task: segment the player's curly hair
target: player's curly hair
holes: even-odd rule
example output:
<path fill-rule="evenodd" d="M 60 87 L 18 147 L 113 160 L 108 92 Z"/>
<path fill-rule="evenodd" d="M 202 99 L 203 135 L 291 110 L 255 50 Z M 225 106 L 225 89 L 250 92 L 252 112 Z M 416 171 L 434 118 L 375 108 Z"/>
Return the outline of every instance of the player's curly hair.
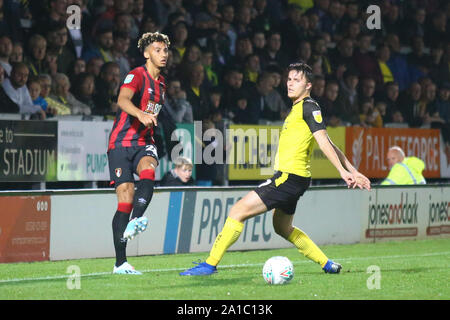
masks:
<path fill-rule="evenodd" d="M 168 47 L 170 46 L 170 42 L 168 36 L 164 34 L 158 32 L 154 32 L 154 33 L 149 32 L 142 35 L 138 42 L 138 47 L 143 54 L 145 50 L 151 43 L 156 42 L 164 42 Z"/>

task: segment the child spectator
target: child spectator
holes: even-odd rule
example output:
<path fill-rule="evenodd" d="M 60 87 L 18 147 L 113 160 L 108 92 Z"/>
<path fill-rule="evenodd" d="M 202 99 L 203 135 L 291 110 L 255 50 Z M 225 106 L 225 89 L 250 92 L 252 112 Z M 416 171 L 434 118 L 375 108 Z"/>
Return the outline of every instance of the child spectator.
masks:
<path fill-rule="evenodd" d="M 174 162 L 174 168 L 165 174 L 160 183 L 161 186 L 194 186 L 194 181 L 192 177 L 192 172 L 193 166 L 192 162 L 189 158 L 185 157 L 178 157 Z"/>
<path fill-rule="evenodd" d="M 28 89 L 29 93 L 34 105 L 39 105 L 46 113 L 48 104 L 43 97 L 40 96 L 41 90 L 41 86 L 40 82 L 38 78 L 34 78 L 30 80 L 29 80 L 27 84 Z"/>

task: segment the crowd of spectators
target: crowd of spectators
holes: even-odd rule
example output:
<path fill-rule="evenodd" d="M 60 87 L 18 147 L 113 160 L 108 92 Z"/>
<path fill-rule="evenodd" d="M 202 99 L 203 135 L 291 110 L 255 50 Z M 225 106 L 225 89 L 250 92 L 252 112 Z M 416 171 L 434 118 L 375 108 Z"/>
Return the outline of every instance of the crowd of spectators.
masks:
<path fill-rule="evenodd" d="M 166 105 L 161 114 L 171 123 L 201 121 L 215 124 L 225 119 L 237 124 L 254 124 L 282 121 L 287 115 L 292 104 L 286 96 L 286 67 L 290 62 L 302 60 L 311 65 L 315 77 L 312 94 L 322 107 L 324 118 L 328 126 L 356 125 L 366 127 L 435 127 L 441 129 L 448 143 L 450 111 L 450 2 L 442 0 L 377 0 L 364 1 L 342 0 L 26 0 L 0 0 L 0 113 L 32 113 L 38 119 L 67 114 L 113 118 L 118 107 L 117 102 L 118 88 L 129 70 L 146 62 L 136 47 L 142 33 L 159 31 L 168 35 L 171 42 L 168 65 L 164 71 L 168 80 Z M 376 4 L 381 8 L 381 24 L 379 29 L 368 29 L 366 7 Z M 81 10 L 80 29 L 68 28 L 66 22 L 72 12 L 66 10 L 69 5 L 77 5 Z"/>

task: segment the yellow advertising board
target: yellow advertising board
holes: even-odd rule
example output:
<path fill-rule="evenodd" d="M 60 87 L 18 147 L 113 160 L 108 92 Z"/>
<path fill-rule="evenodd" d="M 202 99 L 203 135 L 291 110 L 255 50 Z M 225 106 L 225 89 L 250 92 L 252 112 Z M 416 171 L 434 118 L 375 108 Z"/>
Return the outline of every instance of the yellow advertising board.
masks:
<path fill-rule="evenodd" d="M 227 153 L 228 175 L 229 180 L 263 180 L 272 176 L 274 172 L 273 167 L 274 161 L 278 146 L 279 134 L 282 126 L 246 125 L 230 125 L 227 131 L 228 147 Z M 312 178 L 340 178 L 339 174 L 332 164 L 327 160 L 325 156 L 315 143 L 311 160 Z M 328 134 L 332 140 L 341 150 L 345 150 L 345 127 L 327 129 Z"/>
<path fill-rule="evenodd" d="M 330 178 L 340 178 L 338 171 L 326 157 L 320 149 L 317 143 L 315 143 L 313 149 L 311 160 L 311 174 L 313 179 Z M 346 147 L 346 127 L 338 127 L 336 128 L 330 127 L 326 129 L 330 138 L 333 142 L 341 151 L 345 153 Z"/>
<path fill-rule="evenodd" d="M 279 134 L 282 126 L 246 125 L 230 125 L 227 131 L 227 153 L 228 175 L 229 180 L 263 180 L 273 175 L 273 166 L 276 153 L 278 146 Z"/>

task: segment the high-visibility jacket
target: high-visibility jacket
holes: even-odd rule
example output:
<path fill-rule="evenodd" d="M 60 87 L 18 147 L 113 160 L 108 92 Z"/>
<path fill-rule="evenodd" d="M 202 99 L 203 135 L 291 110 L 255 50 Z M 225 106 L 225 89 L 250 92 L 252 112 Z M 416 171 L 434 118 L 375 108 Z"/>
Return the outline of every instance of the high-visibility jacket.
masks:
<path fill-rule="evenodd" d="M 403 162 L 396 163 L 391 169 L 387 178 L 380 184 L 385 185 L 397 185 L 420 184 L 426 184 L 426 181 L 422 174 L 425 167 L 425 163 L 420 159 L 416 157 L 406 157 Z"/>

